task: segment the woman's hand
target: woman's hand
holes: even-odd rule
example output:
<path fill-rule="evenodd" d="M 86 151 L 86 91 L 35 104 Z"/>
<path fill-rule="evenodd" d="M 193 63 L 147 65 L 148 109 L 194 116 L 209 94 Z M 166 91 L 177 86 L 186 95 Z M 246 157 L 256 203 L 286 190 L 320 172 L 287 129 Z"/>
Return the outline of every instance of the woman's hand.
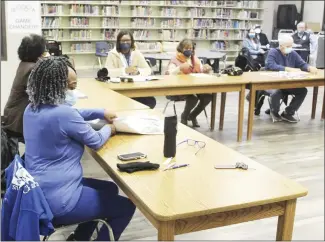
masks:
<path fill-rule="evenodd" d="M 210 73 L 212 71 L 212 67 L 210 65 L 206 64 L 204 64 L 203 67 L 203 73 Z"/>
<path fill-rule="evenodd" d="M 180 66 L 180 71 L 185 74 L 187 74 L 191 73 L 192 66 L 188 63 L 182 63 Z"/>
<path fill-rule="evenodd" d="M 114 136 L 116 133 L 116 128 L 114 124 L 108 124 L 111 129 L 111 136 Z"/>
<path fill-rule="evenodd" d="M 301 70 L 297 68 L 285 67 L 285 71 L 290 72 L 301 72 Z"/>
<path fill-rule="evenodd" d="M 261 50 L 260 48 L 259 53 L 264 54 L 265 54 L 265 52 L 262 48 Z"/>
<path fill-rule="evenodd" d="M 312 66 L 309 66 L 308 71 L 313 74 L 317 74 L 318 73 L 318 69 Z"/>
<path fill-rule="evenodd" d="M 104 117 L 106 121 L 110 124 L 112 124 L 114 119 L 117 118 L 116 114 L 112 112 L 110 112 L 106 110 L 104 112 Z"/>
<path fill-rule="evenodd" d="M 129 68 L 128 66 L 125 70 L 125 72 L 129 75 L 138 75 L 139 73 L 138 69 L 136 68 L 138 67 L 131 66 Z"/>

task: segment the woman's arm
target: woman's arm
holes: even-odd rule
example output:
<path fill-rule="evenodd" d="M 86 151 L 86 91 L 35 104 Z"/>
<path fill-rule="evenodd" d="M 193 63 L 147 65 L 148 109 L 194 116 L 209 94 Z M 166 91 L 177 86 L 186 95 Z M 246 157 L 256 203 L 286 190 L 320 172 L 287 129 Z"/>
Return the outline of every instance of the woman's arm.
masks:
<path fill-rule="evenodd" d="M 77 109 L 77 110 L 82 117 L 83 117 L 85 121 L 95 120 L 96 119 L 105 119 L 104 114 L 105 110 L 103 109 Z"/>
<path fill-rule="evenodd" d="M 76 109 L 71 108 L 70 110 L 66 112 L 61 119 L 61 128 L 66 134 L 70 138 L 75 140 L 84 145 L 96 150 L 102 147 L 107 141 L 111 135 L 111 129 L 107 124 L 101 129 L 99 131 L 95 131 L 84 119 Z"/>
<path fill-rule="evenodd" d="M 140 51 L 138 51 L 134 54 L 137 54 L 137 58 L 138 62 L 136 66 L 137 67 L 140 74 L 139 75 L 143 76 L 147 76 L 151 75 L 152 71 L 150 67 L 146 61 L 143 55 Z"/>
<path fill-rule="evenodd" d="M 252 47 L 251 43 L 249 42 L 250 40 L 249 41 L 246 37 L 246 39 L 244 39 L 243 43 L 243 47 L 246 47 L 249 51 L 250 54 L 256 55 L 260 53 L 259 50 L 254 50 Z"/>
<path fill-rule="evenodd" d="M 106 59 L 106 63 L 105 65 L 108 71 L 110 77 L 118 77 L 126 74 L 125 72 L 125 68 L 120 68 L 116 66 L 113 59 L 114 59 L 114 54 L 110 53 L 108 53 L 108 55 Z"/>

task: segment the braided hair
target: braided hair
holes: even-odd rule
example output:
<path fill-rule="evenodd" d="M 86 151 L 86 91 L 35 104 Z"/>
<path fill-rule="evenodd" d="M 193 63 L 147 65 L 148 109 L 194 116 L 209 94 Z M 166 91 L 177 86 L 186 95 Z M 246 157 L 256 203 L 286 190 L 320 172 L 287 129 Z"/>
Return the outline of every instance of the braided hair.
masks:
<path fill-rule="evenodd" d="M 76 72 L 72 64 L 67 58 L 59 56 L 52 56 L 48 57 L 39 59 L 34 68 L 31 72 L 28 82 L 27 87 L 27 93 L 29 96 L 29 101 L 31 102 L 31 106 L 33 110 L 37 110 L 41 104 L 45 104 L 56 105 L 63 103 L 65 99 L 66 95 L 66 91 L 68 87 L 68 77 L 69 67 Z"/>

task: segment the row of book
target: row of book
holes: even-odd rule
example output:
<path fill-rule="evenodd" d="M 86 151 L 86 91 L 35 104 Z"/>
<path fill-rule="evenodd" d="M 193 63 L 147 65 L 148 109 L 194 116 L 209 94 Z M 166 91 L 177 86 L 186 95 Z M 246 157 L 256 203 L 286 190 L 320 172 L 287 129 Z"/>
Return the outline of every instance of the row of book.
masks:
<path fill-rule="evenodd" d="M 210 19 L 195 19 L 193 22 L 193 27 L 196 28 L 229 28 L 241 29 L 245 28 L 246 29 L 252 28 L 254 26 L 253 23 L 252 23 L 248 21 L 228 20 L 224 20 L 216 19 L 218 20 Z"/>
<path fill-rule="evenodd" d="M 136 6 L 138 7 L 133 7 L 131 12 L 132 14 L 132 16 L 145 16 L 149 17 L 153 12 L 151 7 L 150 7 Z"/>
<path fill-rule="evenodd" d="M 89 43 L 81 43 L 71 44 L 71 52 L 91 52 L 93 51 L 93 47 L 92 43 L 88 42 Z"/>
<path fill-rule="evenodd" d="M 119 18 L 103 18 L 102 21 L 102 27 L 118 27 L 119 25 Z"/>
<path fill-rule="evenodd" d="M 175 8 L 162 8 L 161 11 L 161 16 L 168 16 L 177 17 L 177 9 Z"/>
<path fill-rule="evenodd" d="M 70 18 L 70 26 L 73 27 L 88 27 L 89 25 L 89 18 L 81 17 L 72 17 L 74 18 Z"/>
<path fill-rule="evenodd" d="M 59 27 L 61 23 L 61 19 L 60 18 L 48 17 L 43 17 L 42 20 L 42 27 L 45 28 L 54 28 Z"/>
<path fill-rule="evenodd" d="M 228 41 L 214 41 L 211 45 L 211 49 L 220 50 L 237 50 L 239 51 L 241 47 L 239 46 L 242 46 L 238 44 L 234 44 Z"/>
<path fill-rule="evenodd" d="M 100 11 L 100 10 L 99 6 L 92 5 L 76 4 L 70 6 L 70 14 L 77 14 L 94 15 L 99 15 Z"/>
<path fill-rule="evenodd" d="M 154 27 L 156 23 L 156 19 L 154 18 L 133 18 L 131 21 L 131 27 Z"/>
<path fill-rule="evenodd" d="M 121 2 L 121 0 L 113 0 L 107 1 L 108 0 L 104 1 L 101 1 L 102 4 L 120 4 Z"/>
<path fill-rule="evenodd" d="M 118 32 L 118 30 L 114 30 L 108 29 L 110 30 L 104 30 L 103 33 L 103 38 L 106 40 L 116 40 Z"/>
<path fill-rule="evenodd" d="M 119 15 L 119 8 L 116 6 L 104 6 L 103 9 L 103 15 L 110 16 L 114 16 Z"/>
<path fill-rule="evenodd" d="M 214 39 L 244 39 L 246 36 L 247 32 L 244 30 L 231 31 L 225 30 L 214 30 L 210 32 L 210 34 L 209 38 Z"/>
<path fill-rule="evenodd" d="M 92 31 L 90 30 L 72 30 L 74 31 L 70 31 L 70 39 L 91 39 L 92 35 Z"/>
<path fill-rule="evenodd" d="M 164 28 L 174 28 L 187 27 L 189 26 L 189 22 L 182 19 L 170 19 L 166 20 L 162 20 L 161 23 L 161 27 Z"/>
<path fill-rule="evenodd" d="M 142 50 L 152 50 L 161 51 L 162 49 L 162 44 L 159 42 L 137 42 L 135 43 L 137 48 L 137 49 Z"/>
<path fill-rule="evenodd" d="M 50 4 L 52 5 L 44 4 L 42 5 L 41 6 L 41 14 L 44 15 L 55 15 L 62 14 L 62 7 L 64 6 L 60 5 L 56 5 Z"/>
<path fill-rule="evenodd" d="M 43 36 L 47 39 L 57 40 L 58 39 L 63 39 L 63 30 L 43 30 L 42 33 Z"/>

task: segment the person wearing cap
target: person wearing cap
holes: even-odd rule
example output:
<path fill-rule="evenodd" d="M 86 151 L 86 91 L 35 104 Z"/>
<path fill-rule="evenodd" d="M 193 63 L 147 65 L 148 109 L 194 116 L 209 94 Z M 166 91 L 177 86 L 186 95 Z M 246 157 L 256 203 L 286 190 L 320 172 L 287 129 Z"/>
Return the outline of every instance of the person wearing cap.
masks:
<path fill-rule="evenodd" d="M 257 39 L 258 39 L 262 47 L 263 46 L 267 46 L 265 47 L 269 48 L 269 42 L 267 37 L 266 34 L 262 33 L 262 30 L 260 25 L 256 25 L 254 29 L 256 34 Z"/>
<path fill-rule="evenodd" d="M 308 63 L 309 59 L 310 50 L 310 46 L 311 42 L 310 35 L 311 34 L 306 31 L 306 25 L 304 22 L 300 22 L 297 26 L 297 31 L 292 37 L 294 41 L 294 44 L 298 47 L 304 49 L 303 51 L 296 50 L 303 60 Z"/>

